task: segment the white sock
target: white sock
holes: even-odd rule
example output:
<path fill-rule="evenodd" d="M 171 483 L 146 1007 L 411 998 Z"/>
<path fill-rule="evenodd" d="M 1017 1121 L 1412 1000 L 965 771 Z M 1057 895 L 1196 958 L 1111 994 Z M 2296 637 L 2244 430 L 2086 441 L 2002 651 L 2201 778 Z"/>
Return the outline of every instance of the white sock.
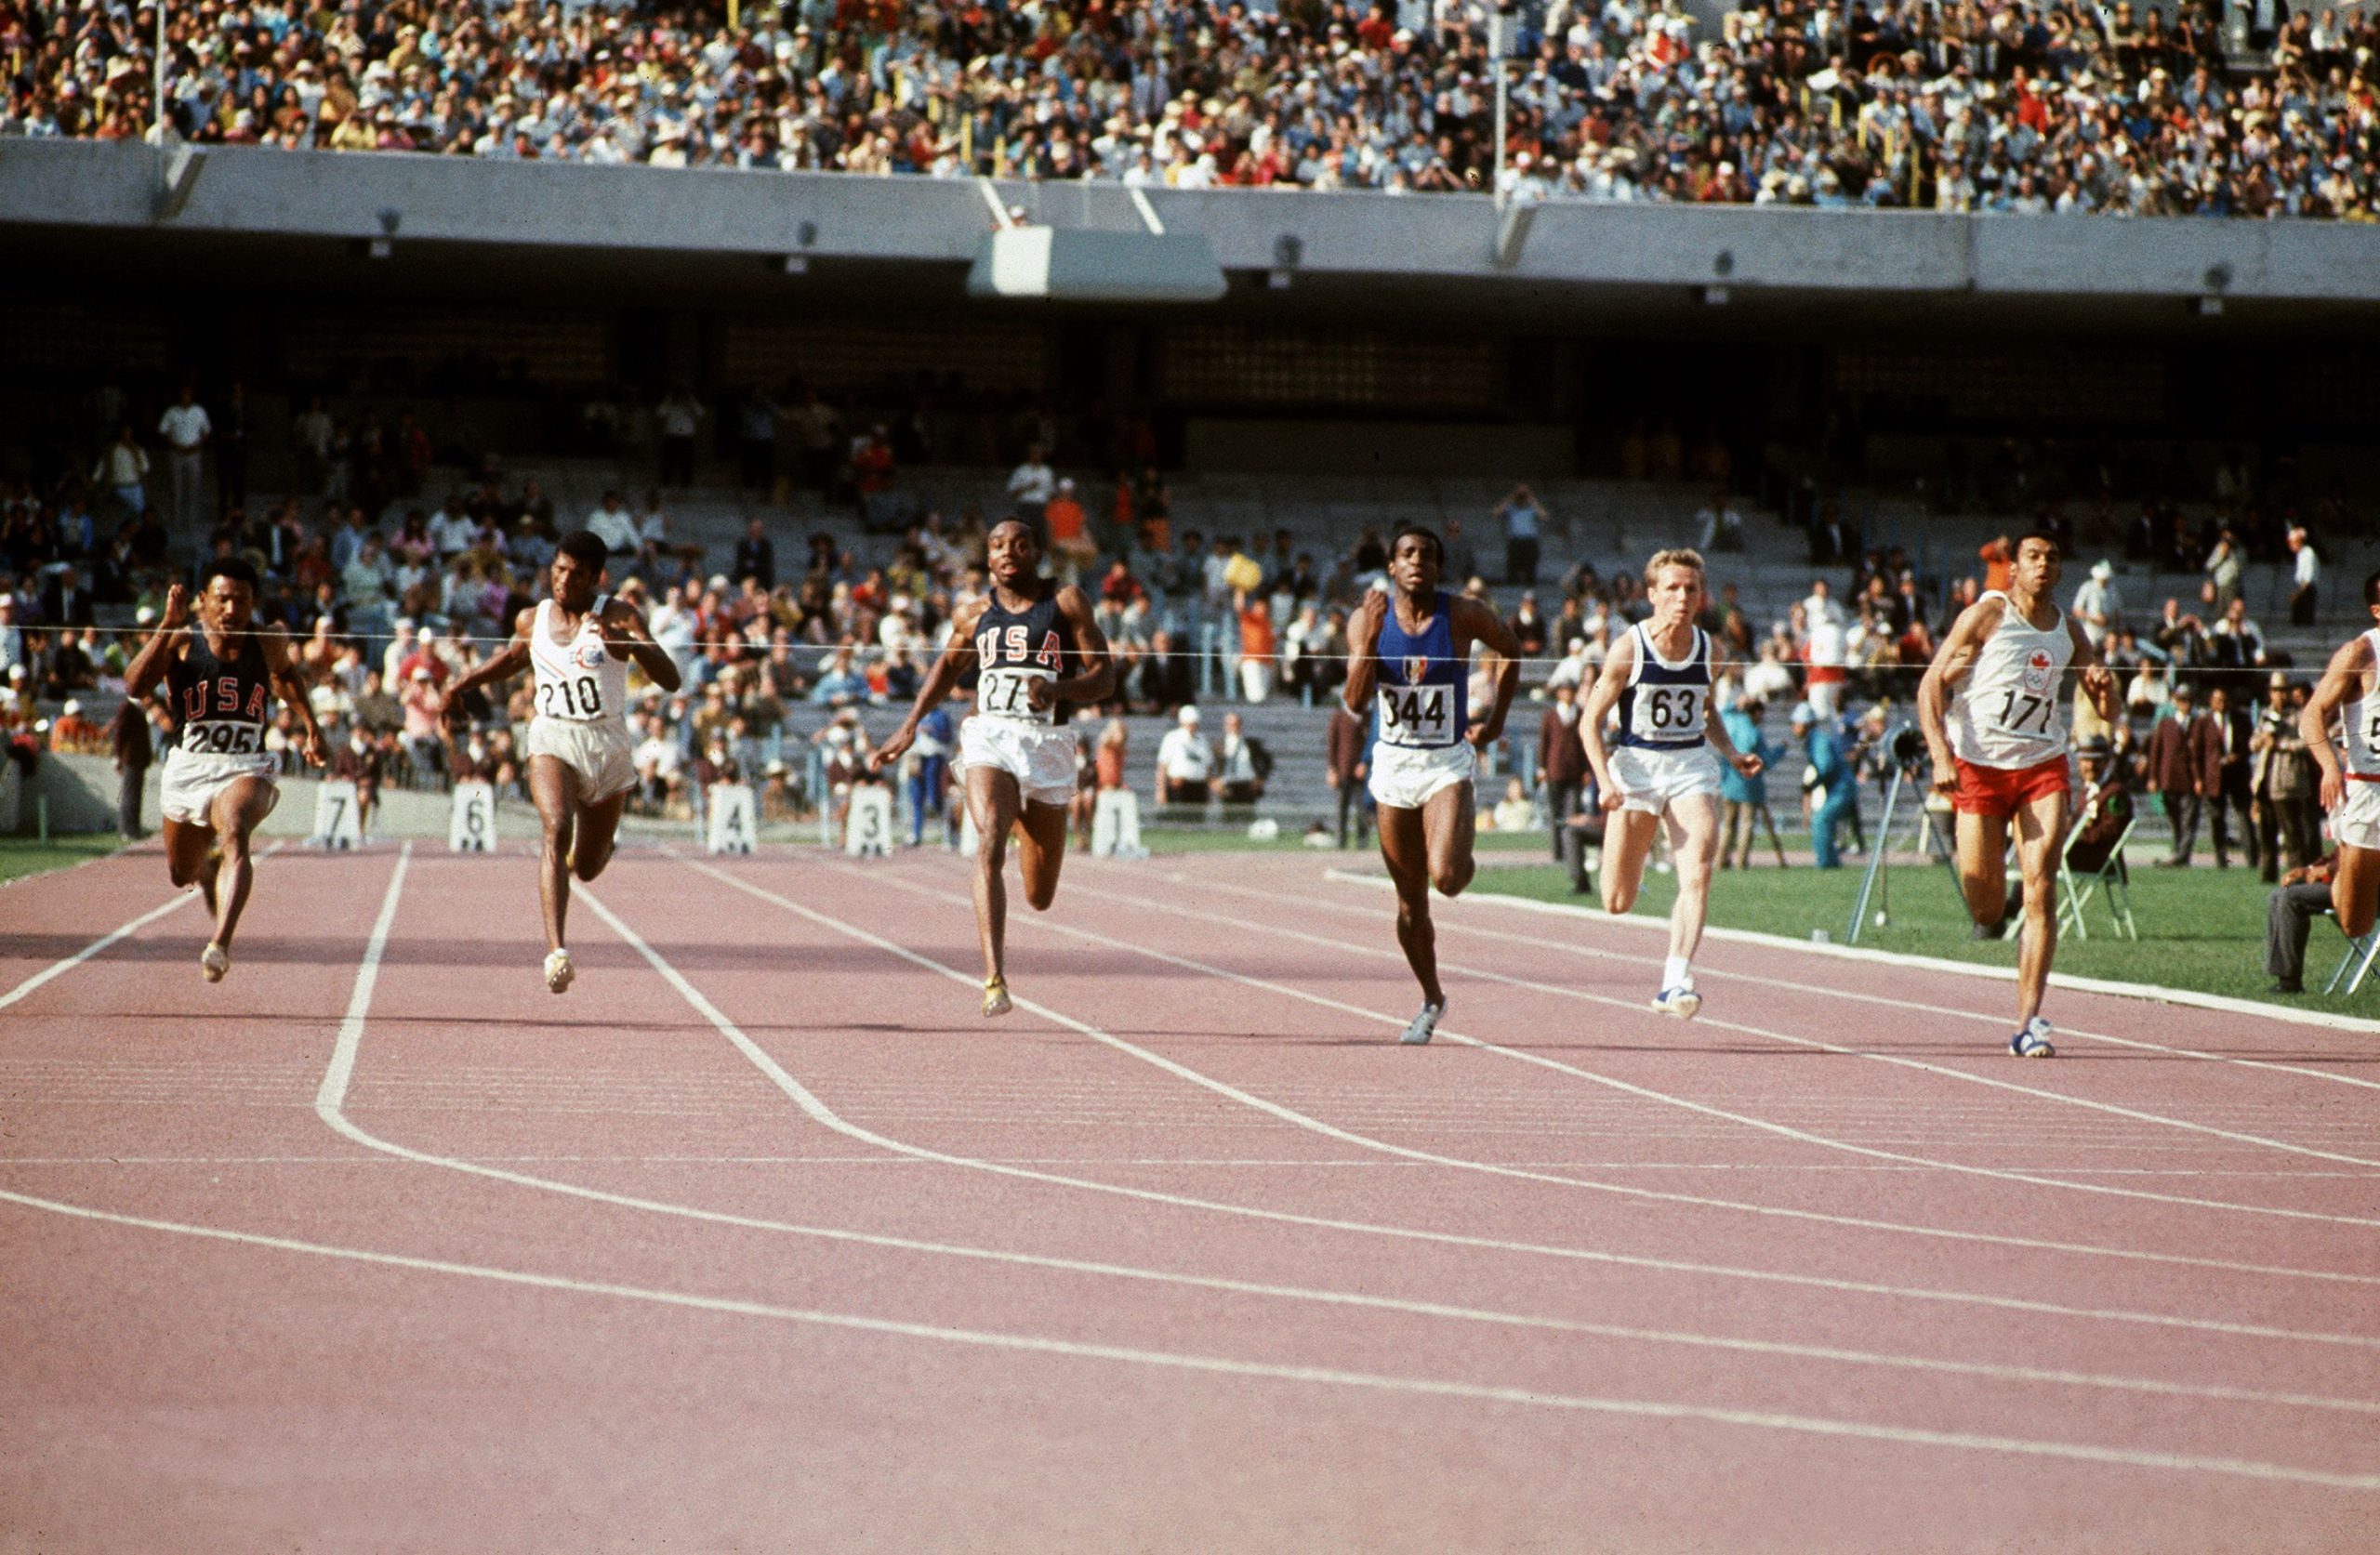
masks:
<path fill-rule="evenodd" d="M 1690 985 L 1691 980 L 1689 961 L 1686 957 L 1672 955 L 1666 958 L 1664 964 L 1662 987 L 1673 988 Z"/>

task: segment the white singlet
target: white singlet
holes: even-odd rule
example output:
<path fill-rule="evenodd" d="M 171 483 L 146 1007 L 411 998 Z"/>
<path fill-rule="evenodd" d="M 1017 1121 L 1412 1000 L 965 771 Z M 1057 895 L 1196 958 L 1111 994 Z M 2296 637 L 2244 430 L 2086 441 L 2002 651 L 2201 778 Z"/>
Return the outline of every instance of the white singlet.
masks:
<path fill-rule="evenodd" d="M 2009 771 L 2025 770 L 2068 755 L 2064 676 L 2073 655 L 2073 639 L 2062 612 L 2049 630 L 2038 629 L 2027 621 L 2005 594 L 1994 589 L 1981 598 L 2002 600 L 2003 620 L 1982 645 L 1968 677 L 1953 699 L 1948 730 L 1955 757 L 1973 766 Z"/>
<path fill-rule="evenodd" d="M 536 715 L 573 722 L 624 721 L 627 709 L 627 662 L 612 655 L 604 642 L 598 623 L 610 596 L 599 597 L 568 643 L 555 641 L 551 634 L 552 599 L 538 602 L 530 633 Z"/>
<path fill-rule="evenodd" d="M 2345 771 L 2359 777 L 2380 780 L 2380 626 L 2361 634 L 2373 645 L 2374 666 L 2367 694 L 2356 701 L 2343 705 L 2339 715 L 2345 727 L 2342 749 Z"/>

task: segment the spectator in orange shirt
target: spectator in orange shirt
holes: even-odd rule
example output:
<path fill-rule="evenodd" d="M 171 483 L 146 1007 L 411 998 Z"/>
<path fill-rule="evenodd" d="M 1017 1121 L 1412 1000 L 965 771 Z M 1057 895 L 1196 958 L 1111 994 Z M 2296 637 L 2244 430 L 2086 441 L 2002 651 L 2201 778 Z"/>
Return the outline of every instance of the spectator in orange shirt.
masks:
<path fill-rule="evenodd" d="M 53 752 L 78 754 L 102 754 L 110 748 L 108 731 L 101 726 L 83 716 L 83 704 L 77 699 L 70 699 L 65 703 L 60 717 L 51 724 L 49 746 Z"/>
<path fill-rule="evenodd" d="M 1059 480 L 1056 491 L 1044 510 L 1051 549 L 1058 560 L 1061 580 L 1067 585 L 1079 584 L 1082 569 L 1095 561 L 1098 548 L 1089 534 L 1085 509 L 1077 496 L 1072 478 Z"/>
<path fill-rule="evenodd" d="M 1979 558 L 1985 565 L 1984 591 L 1989 592 L 1997 590 L 2004 592 L 2008 585 L 2013 557 L 2013 550 L 2008 536 L 2003 535 L 1993 538 L 1979 548 Z"/>
<path fill-rule="evenodd" d="M 1240 613 L 1240 641 L 1239 665 L 1244 701 L 1260 704 L 1269 698 L 1273 683 L 1276 639 L 1268 602 L 1261 597 L 1249 596 Z"/>

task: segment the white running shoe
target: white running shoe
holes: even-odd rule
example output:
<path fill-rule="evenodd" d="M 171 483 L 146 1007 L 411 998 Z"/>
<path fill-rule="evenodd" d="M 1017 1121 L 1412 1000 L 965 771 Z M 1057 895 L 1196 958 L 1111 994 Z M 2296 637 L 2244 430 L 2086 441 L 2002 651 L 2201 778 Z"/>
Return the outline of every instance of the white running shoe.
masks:
<path fill-rule="evenodd" d="M 1399 1042 L 1404 1045 L 1424 1045 L 1430 1041 L 1446 1009 L 1445 1003 L 1432 1004 L 1426 1002 L 1400 1035 Z"/>
<path fill-rule="evenodd" d="M 575 970 L 570 953 L 566 948 L 552 950 L 545 959 L 543 969 L 544 979 L 549 992 L 558 995 L 565 993 L 575 980 Z"/>
<path fill-rule="evenodd" d="M 2036 1015 L 2020 1030 L 2013 1035 L 2009 1045 L 2010 1054 L 2023 1058 L 2050 1058 L 2056 1054 L 2051 1039 L 2053 1029 L 2045 1018 Z"/>
<path fill-rule="evenodd" d="M 209 942 L 203 950 L 200 962 L 204 978 L 210 982 L 220 982 L 230 970 L 231 959 L 227 950 L 218 943 Z"/>
<path fill-rule="evenodd" d="M 1699 993 L 1689 983 L 1661 990 L 1652 1002 L 1651 1007 L 1655 1011 L 1682 1019 L 1691 1020 L 1699 1013 L 1701 1002 Z"/>

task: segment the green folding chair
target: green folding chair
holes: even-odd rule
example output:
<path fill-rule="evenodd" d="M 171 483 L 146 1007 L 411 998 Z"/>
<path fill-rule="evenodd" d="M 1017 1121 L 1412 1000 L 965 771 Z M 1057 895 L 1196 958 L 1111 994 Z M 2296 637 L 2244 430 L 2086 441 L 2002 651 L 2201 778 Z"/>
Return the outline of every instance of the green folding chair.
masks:
<path fill-rule="evenodd" d="M 2117 936 L 2138 941 L 2137 928 L 2129 901 L 2128 872 L 2124 860 L 2124 847 L 2138 820 L 2130 820 L 2102 865 L 2096 870 L 2078 872 L 2069 866 L 2069 856 L 2080 832 L 2070 832 L 2061 851 L 2058 876 L 2060 930 L 2082 941 L 2088 938 L 2083 908 L 2095 896 L 2102 898 Z"/>

